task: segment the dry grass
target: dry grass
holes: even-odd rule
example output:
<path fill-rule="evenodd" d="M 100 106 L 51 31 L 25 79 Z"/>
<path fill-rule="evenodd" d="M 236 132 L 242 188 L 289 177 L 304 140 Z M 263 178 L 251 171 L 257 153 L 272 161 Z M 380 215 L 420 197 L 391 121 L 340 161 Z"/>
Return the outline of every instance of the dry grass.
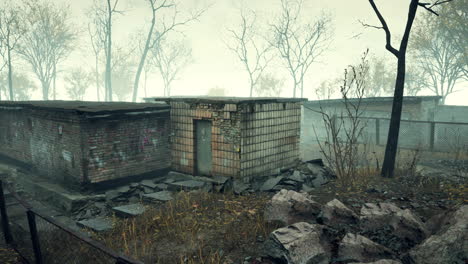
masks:
<path fill-rule="evenodd" d="M 227 194 L 196 192 L 180 192 L 173 201 L 158 205 L 152 204 L 147 206 L 146 212 L 137 218 L 123 219 L 114 218 L 115 227 L 110 233 L 95 236 L 110 247 L 121 251 L 125 254 L 148 263 L 225 263 L 227 255 L 232 256 L 256 256 L 258 252 L 256 240 L 260 237 L 266 238 L 277 226 L 265 222 L 263 218 L 263 209 L 270 197 L 266 195 L 256 195 L 238 196 Z"/>

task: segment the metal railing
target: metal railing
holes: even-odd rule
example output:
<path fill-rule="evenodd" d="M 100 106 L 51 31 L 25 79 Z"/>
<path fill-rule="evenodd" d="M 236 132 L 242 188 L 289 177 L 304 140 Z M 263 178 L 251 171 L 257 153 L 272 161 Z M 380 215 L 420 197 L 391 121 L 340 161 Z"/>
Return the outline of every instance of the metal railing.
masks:
<path fill-rule="evenodd" d="M 19 254 L 25 262 L 40 264 L 47 263 L 88 264 L 86 263 L 109 264 L 140 264 L 144 262 L 137 261 L 118 253 L 113 250 L 90 238 L 71 229 L 59 222 L 34 208 L 20 197 L 13 189 L 5 185 L 0 178 L 0 204 L 1 226 L 5 242 Z M 11 201 L 7 202 L 6 196 L 4 190 L 8 192 L 9 197 Z"/>

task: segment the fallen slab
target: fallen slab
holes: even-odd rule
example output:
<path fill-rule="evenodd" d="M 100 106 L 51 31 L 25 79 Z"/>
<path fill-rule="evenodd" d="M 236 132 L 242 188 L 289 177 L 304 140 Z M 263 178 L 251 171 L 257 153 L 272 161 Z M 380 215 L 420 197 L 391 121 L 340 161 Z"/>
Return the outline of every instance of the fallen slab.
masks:
<path fill-rule="evenodd" d="M 112 222 L 110 219 L 104 218 L 95 218 L 91 219 L 83 220 L 77 222 L 77 225 L 84 228 L 88 228 L 96 232 L 103 232 L 112 229 Z"/>
<path fill-rule="evenodd" d="M 161 191 L 159 192 L 151 193 L 147 194 L 143 194 L 142 197 L 145 199 L 153 201 L 168 201 L 173 199 L 172 193 L 169 191 Z"/>
<path fill-rule="evenodd" d="M 146 209 L 143 204 L 139 203 L 134 203 L 136 204 L 130 204 L 121 206 L 113 207 L 112 210 L 113 210 L 117 213 L 115 214 L 122 217 L 134 217 L 140 215 L 144 213 Z"/>

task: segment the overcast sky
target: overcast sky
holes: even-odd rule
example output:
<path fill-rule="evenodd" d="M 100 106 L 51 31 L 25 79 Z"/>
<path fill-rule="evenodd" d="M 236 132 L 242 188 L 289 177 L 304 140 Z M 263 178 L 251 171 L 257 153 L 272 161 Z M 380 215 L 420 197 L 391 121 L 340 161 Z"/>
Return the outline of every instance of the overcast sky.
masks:
<path fill-rule="evenodd" d="M 182 29 L 190 42 L 193 50 L 194 62 L 186 68 L 181 75 L 181 79 L 173 82 L 172 95 L 203 95 L 211 88 L 217 86 L 226 88 L 230 96 L 248 96 L 248 78 L 241 65 L 231 51 L 227 49 L 223 41 L 227 39 L 225 29 L 236 25 L 239 21 L 237 8 L 241 0 L 178 0 L 182 3 L 181 9 L 187 9 L 202 5 L 208 1 L 213 4 L 199 20 Z M 314 89 L 322 81 L 342 75 L 343 69 L 351 63 L 357 62 L 361 54 L 368 48 L 372 54 L 379 56 L 386 56 L 391 63 L 397 62 L 385 48 L 385 36 L 383 30 L 362 27 L 358 20 L 369 24 L 380 25 L 367 0 L 305 0 L 305 7 L 302 12 L 302 16 L 312 21 L 323 9 L 333 14 L 334 26 L 334 40 L 329 50 L 320 58 L 320 62 L 312 64 L 305 82 L 305 97 L 316 99 Z M 121 0 L 125 15 L 116 18 L 114 23 L 115 37 L 114 43 L 126 44 L 130 39 L 132 35 L 139 30 L 147 30 L 147 24 L 150 19 L 150 11 L 146 8 L 147 4 L 145 0 Z M 402 35 L 406 21 L 409 0 L 375 0 L 377 5 L 386 19 L 393 35 L 397 37 Z M 249 0 L 244 2 L 246 6 L 257 11 L 260 23 L 267 23 L 278 14 L 280 0 Z M 70 5 L 73 11 L 73 20 L 77 25 L 86 26 L 85 11 L 92 5 L 92 0 L 51 0 L 57 3 Z M 92 53 L 87 43 L 88 37 L 84 31 L 81 47 L 70 58 L 66 66 L 78 65 L 93 67 L 94 63 L 93 57 L 85 56 Z M 468 105 L 468 88 L 466 82 L 457 87 L 465 91 L 448 96 L 446 104 Z M 162 96 L 163 92 L 162 85 L 155 77 L 150 80 L 148 87 L 148 95 Z M 292 82 L 286 78 L 285 87 L 281 96 L 292 96 Z M 286 74 L 286 70 L 279 65 L 274 65 L 271 70 L 280 74 Z M 88 100 L 95 100 L 93 91 L 89 91 Z M 395 42 L 393 46 L 398 47 L 399 43 Z M 138 94 L 143 96 L 142 88 Z M 420 95 L 431 94 L 426 91 Z M 357 34 L 359 38 L 351 38 Z M 421 8 L 418 12 L 425 12 Z"/>

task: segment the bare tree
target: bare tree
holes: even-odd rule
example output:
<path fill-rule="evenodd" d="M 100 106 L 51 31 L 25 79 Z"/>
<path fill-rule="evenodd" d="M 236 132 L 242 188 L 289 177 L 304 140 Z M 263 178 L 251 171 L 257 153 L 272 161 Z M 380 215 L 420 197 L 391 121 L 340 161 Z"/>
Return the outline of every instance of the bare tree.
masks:
<path fill-rule="evenodd" d="M 162 78 L 164 83 L 164 96 L 170 96 L 171 92 L 171 83 L 177 78 L 181 71 L 192 59 L 192 52 L 191 48 L 188 43 L 182 40 L 175 40 L 171 41 L 166 39 L 161 39 L 157 45 L 152 51 L 153 56 L 152 57 L 153 64 L 157 67 Z"/>
<path fill-rule="evenodd" d="M 137 65 L 137 61 L 136 48 L 131 45 L 123 45 L 121 46 L 115 46 L 113 54 L 111 69 L 113 73 L 112 76 L 112 81 L 113 85 L 112 89 L 113 95 L 119 101 L 127 101 L 131 99 L 132 89 L 132 85 L 133 77 L 135 73 Z"/>
<path fill-rule="evenodd" d="M 57 73 L 56 66 L 68 56 L 73 48 L 72 44 L 76 36 L 72 26 L 68 21 L 69 17 L 69 9 L 56 6 L 48 2 L 41 3 L 39 2 L 32 2 L 28 4 L 28 12 L 26 20 L 29 30 L 24 36 L 18 46 L 17 52 L 30 64 L 36 76 L 41 83 L 43 99 L 48 101 L 50 92 L 49 93 L 50 86 Z"/>
<path fill-rule="evenodd" d="M 224 88 L 219 86 L 215 86 L 215 87 L 210 88 L 207 93 L 208 96 L 226 96 L 227 94 L 227 90 Z"/>
<path fill-rule="evenodd" d="M 192 21 L 197 20 L 207 9 L 201 9 L 191 13 L 188 17 L 180 19 L 180 13 L 177 8 L 177 4 L 172 0 L 146 0 L 151 8 L 152 19 L 146 40 L 144 48 L 141 55 L 139 64 L 136 72 L 133 89 L 132 101 L 135 102 L 137 98 L 140 79 L 145 63 L 149 51 L 154 48 L 159 48 L 156 47 L 167 34 L 172 31 L 181 26 L 186 25 Z M 171 10 L 172 14 L 170 19 L 165 19 L 164 15 L 160 14 L 163 18 L 159 24 L 156 20 L 157 13 L 163 13 L 164 10 Z M 157 26 L 161 26 L 158 29 Z"/>
<path fill-rule="evenodd" d="M 238 30 L 228 29 L 232 39 L 233 45 L 228 44 L 228 48 L 236 55 L 243 65 L 249 76 L 250 91 L 249 96 L 252 97 L 255 89 L 264 71 L 273 58 L 273 57 L 269 52 L 272 47 L 269 43 L 263 43 L 263 45 L 258 43 L 261 38 L 258 38 L 259 34 L 255 30 L 258 26 L 255 12 L 252 10 L 240 9 L 240 16 L 241 22 Z"/>
<path fill-rule="evenodd" d="M 282 91 L 284 83 L 284 79 L 280 78 L 276 75 L 272 73 L 265 73 L 260 76 L 258 80 L 258 85 L 255 86 L 255 91 L 257 96 L 266 97 L 279 97 Z"/>
<path fill-rule="evenodd" d="M 87 72 L 81 68 L 74 68 L 65 76 L 66 88 L 67 93 L 69 97 L 74 100 L 78 100 L 82 101 L 85 94 L 88 89 L 93 81 L 92 73 Z"/>
<path fill-rule="evenodd" d="M 105 17 L 106 15 L 104 9 L 99 7 L 96 1 L 94 1 L 92 8 L 88 11 L 87 15 L 90 21 L 88 24 L 88 34 L 90 38 L 90 42 L 94 55 L 94 62 L 95 64 L 94 75 L 97 99 L 99 102 L 101 99 L 101 95 L 100 90 L 103 85 L 101 81 L 99 68 L 101 56 L 106 46 L 106 29 L 107 29 Z M 106 100 L 108 94 L 106 89 L 105 94 L 103 99 Z"/>
<path fill-rule="evenodd" d="M 26 33 L 26 29 L 23 23 L 21 22 L 24 18 L 21 17 L 20 8 L 13 3 L 5 4 L 0 8 L 0 55 L 4 60 L 6 66 L 7 64 L 8 72 L 8 88 L 10 100 L 14 100 L 13 83 L 12 56 L 12 53 L 21 37 Z M 1 92 L 0 94 L 0 101 L 1 99 Z M 4 67 L 0 67 L 0 71 L 1 69 Z"/>
<path fill-rule="evenodd" d="M 95 53 L 95 76 L 98 96 L 99 98 L 99 77 L 98 75 L 99 71 L 98 67 L 99 61 L 99 57 L 102 51 L 104 51 L 105 64 L 104 87 L 104 101 L 112 101 L 113 92 L 112 79 L 112 53 L 113 45 L 112 38 L 113 22 L 116 14 L 123 14 L 123 11 L 118 9 L 120 0 L 108 0 L 104 1 L 94 0 L 93 5 L 88 14 L 92 23 L 89 24 L 89 32 L 93 48 L 93 52 Z"/>
<path fill-rule="evenodd" d="M 464 58 L 465 54 L 460 51 L 458 45 L 455 45 L 449 32 L 444 26 L 442 20 L 438 19 L 430 14 L 425 14 L 421 19 L 416 21 L 413 40 L 411 42 L 415 59 L 426 77 L 427 82 L 426 85 L 429 90 L 435 94 L 442 97 L 442 104 L 444 104 L 447 96 L 455 92 L 455 84 L 464 78 L 464 70 L 468 67 Z"/>
<path fill-rule="evenodd" d="M 329 15 L 323 14 L 312 24 L 301 24 L 299 15 L 302 8 L 303 0 L 281 0 L 282 8 L 281 14 L 277 22 L 272 26 L 274 38 L 271 43 L 278 51 L 293 80 L 293 97 L 296 97 L 296 90 L 299 89 L 303 98 L 303 90 L 304 78 L 311 64 L 317 60 L 329 46 L 332 35 L 332 21 Z"/>
<path fill-rule="evenodd" d="M 37 90 L 38 87 L 36 85 L 29 77 L 28 75 L 22 72 L 14 71 L 11 78 L 13 83 L 15 84 L 15 88 L 13 90 L 13 100 L 18 100 L 22 101 L 26 100 L 30 100 L 33 92 Z M 0 75 L 0 87 L 7 87 L 9 82 L 9 78 L 8 73 Z M 1 88 L 0 91 L 1 94 Z M 6 90 L 5 93 L 6 96 Z"/>
<path fill-rule="evenodd" d="M 468 27 L 466 26 L 468 18 L 468 0 L 458 0 L 446 5 L 442 5 L 438 11 L 441 15 L 439 19 L 441 20 L 439 26 L 445 30 L 448 41 L 457 49 L 459 54 L 461 54 L 461 63 L 465 65 L 462 70 L 463 70 L 463 75 L 465 80 L 468 80 L 468 45 L 465 43 L 468 43 Z"/>
<path fill-rule="evenodd" d="M 385 20 L 373 0 L 368 0 L 382 26 L 372 26 L 365 24 L 363 25 L 384 30 L 386 38 L 386 49 L 394 55 L 398 59 L 397 68 L 397 74 L 395 84 L 394 94 L 391 117 L 388 136 L 386 147 L 384 160 L 381 173 L 382 177 L 393 177 L 394 173 L 395 163 L 398 146 L 398 141 L 400 124 L 403 101 L 404 88 L 405 84 L 406 60 L 406 54 L 410 33 L 418 7 L 420 6 L 433 13 L 437 14 L 432 8 L 436 6 L 450 1 L 452 0 L 437 0 L 434 4 L 426 3 L 420 3 L 419 0 L 411 0 L 409 7 L 407 21 L 402 39 L 401 40 L 399 49 L 394 48 L 391 43 L 391 33 Z"/>

